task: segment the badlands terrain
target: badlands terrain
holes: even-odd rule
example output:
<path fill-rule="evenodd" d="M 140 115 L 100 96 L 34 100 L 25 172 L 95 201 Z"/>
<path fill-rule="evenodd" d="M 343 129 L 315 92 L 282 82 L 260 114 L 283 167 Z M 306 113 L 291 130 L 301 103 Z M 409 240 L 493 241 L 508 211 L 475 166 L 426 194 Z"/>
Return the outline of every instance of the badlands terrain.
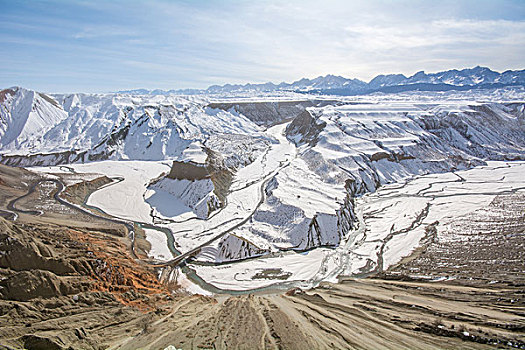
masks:
<path fill-rule="evenodd" d="M 209 95 L 156 95 L 133 92 L 109 94 L 46 94 L 17 87 L 0 91 L 0 344 L 3 348 L 52 349 L 280 348 L 429 349 L 525 348 L 525 213 L 525 92 L 522 87 L 512 86 L 464 91 L 376 93 L 356 96 L 327 95 L 289 91 L 245 92 Z"/>

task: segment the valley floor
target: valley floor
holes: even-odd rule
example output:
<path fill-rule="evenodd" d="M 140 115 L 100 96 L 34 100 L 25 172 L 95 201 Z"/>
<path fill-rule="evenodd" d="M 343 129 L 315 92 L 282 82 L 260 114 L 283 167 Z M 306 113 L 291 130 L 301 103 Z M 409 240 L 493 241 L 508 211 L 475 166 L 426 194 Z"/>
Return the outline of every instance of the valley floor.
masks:
<path fill-rule="evenodd" d="M 197 262 L 188 262 L 191 283 L 178 268 L 179 282 L 192 290 L 207 290 L 214 293 L 248 292 L 284 290 L 295 287 L 306 289 L 316 286 L 323 281 L 336 282 L 338 276 L 366 277 L 394 266 L 428 240 L 454 241 L 461 247 L 472 239 L 480 239 L 482 231 L 484 239 L 494 242 L 500 241 L 491 237 L 494 231 L 484 226 L 475 236 L 462 229 L 476 223 L 476 213 L 493 212 L 489 205 L 499 196 L 524 193 L 525 187 L 525 162 L 490 162 L 485 166 L 456 172 L 415 176 L 403 182 L 386 185 L 374 192 L 357 199 L 356 204 L 359 226 L 336 248 L 321 247 L 304 252 L 278 251 L 258 257 L 215 265 L 197 257 Z M 203 252 L 214 249 L 209 240 L 223 235 L 251 217 L 264 197 L 260 187 L 278 171 L 280 162 L 275 162 L 260 169 L 261 175 L 244 177 L 259 179 L 245 187 L 241 186 L 247 194 L 233 193 L 227 207 L 208 220 L 190 220 L 164 225 L 153 225 L 154 219 L 148 214 L 152 211 L 142 194 L 147 192 L 146 183 L 169 168 L 163 162 L 122 162 L 106 161 L 73 166 L 80 173 L 73 176 L 95 176 L 89 173 L 100 172 L 110 177 L 125 179 L 105 185 L 90 196 L 87 203 L 117 217 L 151 225 L 144 229 L 146 238 L 152 246 L 149 255 L 165 261 L 173 258 L 172 251 L 175 247 L 184 253 L 201 246 Z M 501 210 L 494 218 L 498 220 L 506 220 L 509 211 Z M 174 246 L 169 247 L 169 232 L 162 229 L 170 229 Z M 55 167 L 39 169 L 56 172 L 62 169 Z M 262 163 L 254 163 L 248 170 L 259 167 Z M 276 149 L 287 157 L 290 152 Z M 508 245 L 514 253 L 521 250 Z M 460 268 L 461 264 L 453 266 Z"/>
<path fill-rule="evenodd" d="M 480 182 L 478 192 L 491 196 L 489 201 L 471 200 L 469 210 L 429 223 L 420 246 L 386 271 L 362 279 L 343 278 L 337 283 L 322 282 L 318 287 L 304 291 L 295 288 L 285 293 L 238 295 L 216 294 L 212 296 L 189 295 L 177 287 L 163 285 L 156 279 L 155 271 L 132 256 L 125 227 L 81 214 L 54 201 L 52 184 L 43 183 L 32 196 L 16 203 L 16 209 L 34 209 L 31 203 L 42 203 L 43 215 L 21 213 L 14 223 L 1 218 L 1 255 L 0 348 L 55 349 L 77 348 L 86 349 L 164 349 L 170 346 L 186 349 L 303 349 L 307 348 L 324 349 L 454 349 L 525 348 L 525 302 L 523 298 L 525 250 L 524 192 L 504 183 L 512 178 L 512 171 L 495 179 L 493 187 Z M 0 166 L 1 210 L 9 217 L 8 202 L 26 193 L 39 176 L 24 170 Z M 470 193 L 469 181 L 476 185 L 476 173 L 463 172 L 458 175 L 467 181 L 456 182 L 457 175 L 425 186 L 414 186 L 415 193 L 446 194 L 447 186 L 457 186 Z M 143 238 L 137 237 L 137 254 L 144 259 L 149 246 Z M 81 199 L 91 185 L 85 184 L 68 193 Z M 388 201 L 388 192 L 394 193 L 402 187 L 393 185 L 384 189 L 383 200 Z M 514 162 L 504 167 L 489 165 L 484 171 L 512 169 Z"/>

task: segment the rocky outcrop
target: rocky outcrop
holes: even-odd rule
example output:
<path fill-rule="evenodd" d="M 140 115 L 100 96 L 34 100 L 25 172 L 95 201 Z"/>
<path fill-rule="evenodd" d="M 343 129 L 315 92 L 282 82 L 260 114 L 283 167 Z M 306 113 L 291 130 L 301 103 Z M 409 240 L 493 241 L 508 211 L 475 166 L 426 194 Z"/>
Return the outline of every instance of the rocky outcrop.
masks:
<path fill-rule="evenodd" d="M 341 238 L 337 223 L 337 216 L 333 214 L 321 213 L 317 213 L 312 219 L 310 223 L 309 228 L 306 234 L 306 238 L 303 245 L 296 247 L 296 249 L 302 249 L 306 250 L 322 246 L 336 246 L 340 243 Z"/>
<path fill-rule="evenodd" d="M 355 180 L 351 179 L 347 179 L 345 186 L 346 194 L 340 209 L 338 209 L 336 213 L 337 217 L 337 223 L 338 231 L 341 237 L 346 237 L 348 233 L 358 227 L 358 221 L 357 216 L 355 212 L 355 204 L 354 200 L 357 195 L 357 188 Z"/>
<path fill-rule="evenodd" d="M 340 208 L 335 214 L 321 213 L 317 213 L 312 219 L 309 225 L 305 241 L 296 249 L 310 249 L 322 246 L 328 246 L 333 247 L 338 246 L 343 238 L 347 236 L 349 232 L 357 227 L 358 223 L 357 217 L 355 211 L 355 206 L 354 199 L 356 195 L 357 188 L 353 179 L 347 179 L 345 187 L 346 195 Z"/>
<path fill-rule="evenodd" d="M 314 118 L 308 110 L 304 110 L 288 125 L 285 132 L 288 139 L 298 145 L 301 143 L 306 143 L 314 147 L 317 142 L 317 138 L 319 134 L 323 129 L 326 125 L 326 122 L 318 121 Z"/>
<path fill-rule="evenodd" d="M 187 179 L 185 180 L 195 181 L 202 180 L 210 178 L 210 174 L 207 168 L 204 164 L 197 164 L 189 162 L 173 161 L 173 164 L 169 174 L 167 176 L 168 178 L 180 180 Z"/>
<path fill-rule="evenodd" d="M 217 197 L 223 206 L 226 202 L 226 197 L 229 191 L 233 177 L 233 172 L 225 165 L 224 160 L 221 154 L 208 148 L 205 149 L 207 155 L 206 164 L 206 168 L 214 185 L 214 193 Z"/>
<path fill-rule="evenodd" d="M 21 155 L 15 154 L 0 154 L 0 163 L 11 166 L 17 166 L 21 167 L 28 166 L 53 166 L 63 164 L 81 163 L 111 159 L 116 152 L 116 148 L 105 148 L 99 152 L 95 151 L 67 151 L 59 152 L 41 153 Z"/>
<path fill-rule="evenodd" d="M 399 162 L 403 160 L 415 159 L 415 157 L 411 155 L 405 153 L 397 152 L 393 152 L 389 153 L 385 152 L 378 152 L 371 155 L 370 158 L 371 161 L 378 161 L 384 159 L 386 159 L 391 162 Z"/>
<path fill-rule="evenodd" d="M 10 89 L 5 89 L 0 91 L 0 104 L 4 103 L 8 98 L 15 95 L 16 93 L 16 88 L 8 88 Z"/>
<path fill-rule="evenodd" d="M 0 155 L 0 163 L 11 166 L 43 166 L 74 163 L 80 161 L 84 160 L 85 153 L 79 154 L 73 151 L 67 151 L 63 152 L 57 152 L 45 154 L 12 155 Z"/>
<path fill-rule="evenodd" d="M 13 236 L 8 233 L 11 229 L 11 225 L 5 221 L 1 221 L 0 225 L 2 229 L 0 233 L 0 267 L 18 271 L 37 269 L 49 271 L 58 274 L 70 274 L 76 272 L 71 264 L 62 257 L 57 256 L 51 247 L 44 244 L 36 238 L 28 239 L 23 236 L 19 238 Z M 20 230 L 15 227 L 14 230 Z"/>
<path fill-rule="evenodd" d="M 228 234 L 219 241 L 218 247 L 218 251 L 216 259 L 218 261 L 231 261 L 240 260 L 269 253 L 269 249 L 262 248 L 242 237 L 232 234 Z"/>
<path fill-rule="evenodd" d="M 25 301 L 37 298 L 47 298 L 76 293 L 82 291 L 77 287 L 75 287 L 62 278 L 49 271 L 38 270 L 21 271 L 6 279 L 0 282 L 1 287 L 0 291 L 2 298 L 20 301 Z"/>

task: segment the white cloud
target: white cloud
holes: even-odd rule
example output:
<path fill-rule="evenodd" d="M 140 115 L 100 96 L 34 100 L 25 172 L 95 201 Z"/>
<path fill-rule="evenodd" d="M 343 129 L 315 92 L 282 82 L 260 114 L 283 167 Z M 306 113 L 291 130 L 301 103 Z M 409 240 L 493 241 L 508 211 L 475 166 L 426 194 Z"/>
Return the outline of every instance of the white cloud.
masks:
<path fill-rule="evenodd" d="M 80 31 L 74 34 L 72 38 L 79 39 L 88 39 L 110 37 L 134 37 L 138 34 L 134 29 L 127 27 L 115 25 L 97 25 L 95 26 L 86 26 Z"/>
<path fill-rule="evenodd" d="M 207 25 L 198 33 L 200 39 L 207 43 L 237 50 L 236 62 L 253 63 L 253 79 L 264 80 L 264 76 L 276 81 L 332 73 L 369 79 L 382 72 L 399 72 L 410 74 L 422 69 L 436 70 L 484 64 L 499 70 L 508 66 L 520 68 L 525 52 L 525 21 L 460 19 L 454 18 L 405 17 L 398 13 L 376 16 L 348 11 L 353 6 L 318 9 L 306 6 L 300 7 L 288 4 L 280 5 L 274 3 L 256 11 L 252 7 L 233 14 L 220 14 L 220 19 L 214 21 L 212 17 L 200 17 Z"/>

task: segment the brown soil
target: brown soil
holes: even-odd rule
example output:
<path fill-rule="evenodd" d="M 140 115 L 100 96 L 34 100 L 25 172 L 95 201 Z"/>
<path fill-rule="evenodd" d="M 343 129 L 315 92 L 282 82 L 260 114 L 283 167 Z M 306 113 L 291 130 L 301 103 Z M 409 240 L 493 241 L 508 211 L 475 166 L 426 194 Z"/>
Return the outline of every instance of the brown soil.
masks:
<path fill-rule="evenodd" d="M 489 349 L 497 346 L 505 349 L 509 343 L 523 347 L 523 332 L 525 325 L 522 312 L 514 308 L 510 302 L 502 303 L 497 301 L 502 295 L 518 297 L 521 291 L 517 288 L 511 289 L 462 287 L 443 283 L 389 281 L 374 279 L 359 280 L 346 280 L 339 284 L 326 284 L 314 290 L 293 295 L 244 296 L 214 299 L 206 297 L 189 297 L 169 304 L 170 312 L 153 318 L 147 331 L 133 338 L 124 340 L 114 349 L 162 349 L 170 345 L 185 349 L 419 349 Z"/>
<path fill-rule="evenodd" d="M 37 174 L 28 171 L 24 169 L 11 167 L 0 164 L 0 208 L 4 208 L 9 201 L 9 200 L 22 195 L 26 193 L 29 187 L 29 183 L 40 178 Z"/>
<path fill-rule="evenodd" d="M 29 223 L 19 224 L 0 219 L 0 272 L 3 279 L 0 283 L 0 344 L 18 347 L 23 345 L 28 334 L 38 335 L 56 342 L 56 337 L 69 330 L 74 334 L 77 324 L 73 323 L 80 315 L 89 312 L 90 317 L 103 323 L 84 324 L 85 330 L 124 322 L 121 316 L 106 320 L 105 307 L 126 316 L 142 317 L 142 314 L 155 310 L 164 303 L 170 294 L 167 288 L 157 281 L 155 271 L 131 258 L 126 245 L 121 238 L 103 232 L 66 228 L 59 225 Z M 91 330 L 95 333 L 91 338 L 86 336 L 81 339 L 62 339 L 59 343 L 83 348 L 88 346 L 82 341 L 90 338 L 91 345 L 97 344 L 98 333 Z M 97 307 L 95 312 L 91 309 L 94 303 Z"/>

